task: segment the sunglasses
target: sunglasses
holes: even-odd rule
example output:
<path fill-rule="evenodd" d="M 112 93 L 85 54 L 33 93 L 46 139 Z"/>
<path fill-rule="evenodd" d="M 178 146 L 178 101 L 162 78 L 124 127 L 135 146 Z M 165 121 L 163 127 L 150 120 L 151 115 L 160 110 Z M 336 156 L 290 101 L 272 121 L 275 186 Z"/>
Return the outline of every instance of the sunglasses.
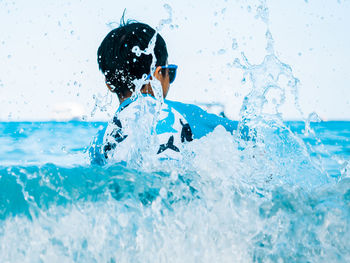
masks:
<path fill-rule="evenodd" d="M 172 64 L 165 66 L 161 66 L 162 71 L 164 69 L 168 69 L 169 81 L 170 84 L 173 83 L 176 77 L 176 74 L 178 66 L 174 64 Z M 151 75 L 150 73 L 147 77 L 147 79 L 150 79 Z"/>
<path fill-rule="evenodd" d="M 173 83 L 176 77 L 176 74 L 178 66 L 173 64 L 171 64 L 169 65 L 160 67 L 163 69 L 168 69 L 169 78 L 169 82 L 170 84 Z"/>

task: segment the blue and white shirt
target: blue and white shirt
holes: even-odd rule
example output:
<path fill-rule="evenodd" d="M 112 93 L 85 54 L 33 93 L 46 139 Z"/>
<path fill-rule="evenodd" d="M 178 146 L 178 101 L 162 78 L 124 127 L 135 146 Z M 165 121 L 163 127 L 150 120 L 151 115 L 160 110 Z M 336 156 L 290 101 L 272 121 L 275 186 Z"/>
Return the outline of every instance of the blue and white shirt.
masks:
<path fill-rule="evenodd" d="M 177 158 L 181 148 L 181 144 L 203 137 L 214 130 L 218 125 L 222 125 L 227 131 L 232 132 L 237 129 L 237 122 L 208 113 L 197 106 L 173 101 L 165 100 L 161 103 L 151 96 L 147 95 L 134 99 L 129 98 L 120 105 L 112 121 L 106 126 L 98 132 L 89 150 L 90 158 L 92 164 L 104 165 L 108 159 L 113 158 L 113 160 L 121 161 L 127 159 L 130 150 L 135 146 L 154 144 L 154 139 L 151 143 L 148 134 L 156 133 L 156 147 L 158 148 L 153 150 L 162 158 Z M 160 115 L 155 119 L 156 113 Z M 152 124 L 155 120 L 157 122 Z"/>

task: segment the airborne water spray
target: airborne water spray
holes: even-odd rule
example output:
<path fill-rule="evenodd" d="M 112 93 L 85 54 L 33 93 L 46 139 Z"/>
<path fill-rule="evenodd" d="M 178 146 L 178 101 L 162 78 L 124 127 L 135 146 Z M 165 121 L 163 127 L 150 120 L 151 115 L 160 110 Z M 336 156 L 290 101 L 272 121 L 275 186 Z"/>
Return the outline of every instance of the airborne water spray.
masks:
<path fill-rule="evenodd" d="M 128 119 L 127 124 L 129 132 L 128 145 L 123 151 L 123 146 L 118 145 L 118 151 L 114 151 L 114 152 L 108 161 L 110 164 L 121 161 L 125 161 L 128 167 L 138 168 L 148 170 L 148 167 L 157 167 L 159 161 L 156 154 L 160 144 L 156 135 L 156 127 L 159 120 L 162 107 L 164 102 L 162 86 L 160 82 L 154 75 L 155 71 L 156 71 L 157 59 L 155 55 L 155 47 L 158 35 L 164 26 L 172 22 L 172 11 L 170 6 L 166 4 L 163 6 L 168 13 L 169 17 L 161 20 L 147 46 L 144 50 L 141 50 L 139 46 L 132 47 L 131 52 L 135 54 L 136 57 L 145 56 L 152 56 L 152 61 L 149 70 L 149 75 L 145 73 L 140 79 L 135 79 L 131 82 L 135 85 L 135 89 L 130 98 L 133 102 L 133 108 L 137 109 L 137 111 L 133 113 L 133 117 Z M 155 100 L 150 100 L 148 96 L 141 93 L 141 89 L 149 83 L 153 92 Z"/>

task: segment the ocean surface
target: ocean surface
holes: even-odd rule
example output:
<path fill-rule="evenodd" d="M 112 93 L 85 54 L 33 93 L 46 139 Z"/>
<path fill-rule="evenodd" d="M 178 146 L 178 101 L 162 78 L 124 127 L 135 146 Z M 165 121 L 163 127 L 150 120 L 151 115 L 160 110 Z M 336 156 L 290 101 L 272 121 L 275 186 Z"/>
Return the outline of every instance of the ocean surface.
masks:
<path fill-rule="evenodd" d="M 102 167 L 90 165 L 87 150 L 95 133 L 106 123 L 94 122 L 0 122 L 0 262 L 350 262 L 350 122 L 342 121 L 318 122 L 307 125 L 303 122 L 289 122 L 279 123 L 270 121 L 256 129 L 258 135 L 256 140 L 244 141 L 236 134 L 230 134 L 220 127 L 207 136 L 189 143 L 181 162 L 153 162 L 149 157 L 127 164 L 112 164 Z"/>

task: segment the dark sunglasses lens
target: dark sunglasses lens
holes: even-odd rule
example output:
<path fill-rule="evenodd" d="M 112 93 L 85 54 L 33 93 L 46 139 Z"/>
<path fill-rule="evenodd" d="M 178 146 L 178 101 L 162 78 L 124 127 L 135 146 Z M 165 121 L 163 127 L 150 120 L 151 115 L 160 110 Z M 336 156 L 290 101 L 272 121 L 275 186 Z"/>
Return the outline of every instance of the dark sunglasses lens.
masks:
<path fill-rule="evenodd" d="M 176 75 L 176 68 L 169 68 L 169 80 L 170 84 L 174 82 Z"/>

